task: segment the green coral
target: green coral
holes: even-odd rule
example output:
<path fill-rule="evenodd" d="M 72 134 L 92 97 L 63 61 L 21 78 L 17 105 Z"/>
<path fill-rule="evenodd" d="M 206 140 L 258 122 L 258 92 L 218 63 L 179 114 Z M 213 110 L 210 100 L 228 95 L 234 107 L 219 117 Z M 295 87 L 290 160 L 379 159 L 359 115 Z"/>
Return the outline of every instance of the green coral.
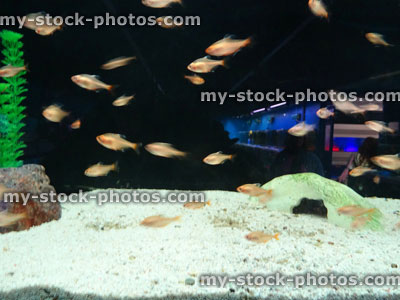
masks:
<path fill-rule="evenodd" d="M 27 83 L 26 79 L 22 76 L 26 75 L 26 71 L 22 71 L 14 77 L 4 78 L 5 83 L 0 83 L 0 116 L 3 116 L 0 122 L 0 126 L 3 130 L 0 133 L 0 167 L 17 167 L 22 165 L 20 158 L 23 154 L 23 149 L 27 146 L 20 140 L 23 134 L 21 130 L 25 125 L 22 121 L 25 117 L 23 113 L 25 107 L 21 105 L 22 101 L 27 97 L 21 95 L 26 92 L 25 84 Z M 11 65 L 15 67 L 21 67 L 25 65 L 23 57 L 24 53 L 22 50 L 23 44 L 20 40 L 23 35 L 7 30 L 4 30 L 0 33 L 0 37 L 4 48 L 2 52 L 5 58 L 1 61 L 3 65 Z"/>
<path fill-rule="evenodd" d="M 293 208 L 300 204 L 301 200 L 305 198 L 313 200 L 322 200 L 328 212 L 327 215 L 329 222 L 349 229 L 355 217 L 340 215 L 338 214 L 337 209 L 344 206 L 355 205 L 366 208 L 373 208 L 373 206 L 364 198 L 347 186 L 335 181 L 325 178 L 314 173 L 299 173 L 301 174 L 286 175 L 275 178 L 261 187 L 267 190 L 272 189 L 272 199 L 267 204 L 268 209 L 281 211 L 283 212 L 292 213 Z M 371 215 L 370 219 L 363 228 L 375 230 L 382 230 L 383 226 L 381 223 L 382 214 L 377 208 Z"/>

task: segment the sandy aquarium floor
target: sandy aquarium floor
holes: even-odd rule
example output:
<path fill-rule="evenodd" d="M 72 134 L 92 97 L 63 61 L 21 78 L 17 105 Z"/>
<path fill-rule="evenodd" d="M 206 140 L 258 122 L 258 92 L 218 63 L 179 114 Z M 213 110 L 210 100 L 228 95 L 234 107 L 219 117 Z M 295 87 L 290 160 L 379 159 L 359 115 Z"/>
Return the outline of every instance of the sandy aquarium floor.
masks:
<path fill-rule="evenodd" d="M 394 212 L 400 209 L 400 200 L 370 199 L 385 215 L 385 232 L 357 231 L 344 229 L 328 223 L 326 219 L 313 216 L 285 214 L 268 210 L 260 204 L 239 193 L 219 191 L 205 192 L 212 205 L 198 210 L 187 210 L 180 204 L 107 204 L 99 207 L 94 200 L 88 204 L 63 204 L 63 214 L 62 219 L 22 232 L 0 235 L 0 299 L 44 299 L 48 300 L 77 299 L 308 299 L 400 299 L 400 289 L 392 286 L 376 287 L 367 286 L 353 287 L 332 286 L 295 288 L 291 285 L 275 287 L 241 287 L 230 284 L 224 288 L 199 286 L 199 275 L 212 273 L 233 276 L 246 273 L 267 274 L 278 272 L 290 276 L 307 272 L 325 275 L 334 272 L 339 274 L 363 276 L 371 274 L 400 274 L 400 230 L 394 230 L 394 226 L 400 219 Z M 182 216 L 181 220 L 162 228 L 149 228 L 138 225 L 147 216 L 160 214 L 167 216 Z M 250 242 L 243 237 L 250 232 L 260 230 L 273 234 L 280 232 L 280 239 L 261 244 Z"/>

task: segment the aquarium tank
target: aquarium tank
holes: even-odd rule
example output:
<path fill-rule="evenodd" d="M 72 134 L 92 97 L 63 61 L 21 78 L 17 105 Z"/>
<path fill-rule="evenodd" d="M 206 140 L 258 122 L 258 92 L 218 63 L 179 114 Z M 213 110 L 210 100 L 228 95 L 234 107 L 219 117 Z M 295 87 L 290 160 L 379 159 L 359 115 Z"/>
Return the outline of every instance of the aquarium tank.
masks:
<path fill-rule="evenodd" d="M 220 0 L 139 0 L 35 1 L 2 1 L 0 23 L 0 300 L 78 300 L 201 299 L 336 300 L 349 299 L 384 300 L 400 299 L 400 262 L 398 246 L 400 242 L 400 8 L 398 1 L 342 0 L 264 1 Z"/>

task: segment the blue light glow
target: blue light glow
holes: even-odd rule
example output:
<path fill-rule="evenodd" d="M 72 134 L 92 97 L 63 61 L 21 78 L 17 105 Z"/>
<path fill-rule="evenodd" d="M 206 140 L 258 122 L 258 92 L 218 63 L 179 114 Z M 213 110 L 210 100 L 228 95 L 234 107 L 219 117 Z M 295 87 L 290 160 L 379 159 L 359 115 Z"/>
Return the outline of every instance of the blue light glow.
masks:
<path fill-rule="evenodd" d="M 350 152 L 358 152 L 358 150 L 364 139 L 363 138 L 343 137 L 335 137 L 333 143 L 334 147 L 336 147 L 340 150 L 337 151 Z"/>

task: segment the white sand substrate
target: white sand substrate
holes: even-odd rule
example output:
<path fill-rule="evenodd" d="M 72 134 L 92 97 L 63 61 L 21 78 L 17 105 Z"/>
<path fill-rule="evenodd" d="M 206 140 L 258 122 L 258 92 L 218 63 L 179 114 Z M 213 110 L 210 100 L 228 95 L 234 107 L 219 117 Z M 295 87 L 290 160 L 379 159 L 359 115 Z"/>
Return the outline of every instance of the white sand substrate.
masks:
<path fill-rule="evenodd" d="M 87 204 L 63 204 L 62 219 L 23 231 L 0 235 L 0 300 L 53 299 L 251 299 L 400 299 L 400 288 L 393 286 L 363 286 L 351 287 L 330 285 L 321 287 L 307 286 L 295 289 L 292 283 L 285 286 L 239 287 L 232 283 L 225 287 L 201 287 L 198 279 L 201 274 L 224 274 L 230 276 L 249 273 L 265 275 L 278 272 L 288 276 L 310 272 L 321 275 L 338 274 L 358 276 L 360 280 L 366 275 L 374 274 L 387 275 L 400 275 L 400 230 L 395 230 L 394 226 L 400 219 L 394 212 L 400 209 L 400 200 L 371 198 L 371 203 L 380 208 L 384 215 L 385 231 L 378 232 L 344 229 L 331 224 L 325 219 L 314 216 L 287 214 L 268 210 L 261 204 L 240 193 L 221 191 L 209 191 L 205 193 L 212 204 L 198 210 L 188 210 L 181 204 L 107 204 L 99 207 L 94 200 Z M 140 221 L 149 216 L 162 214 L 169 217 L 182 216 L 181 220 L 162 228 L 151 228 L 140 226 Z M 248 241 L 244 236 L 252 231 L 263 231 L 270 234 L 280 233 L 280 239 L 261 244 Z M 184 284 L 189 277 L 195 280 L 194 285 Z"/>

